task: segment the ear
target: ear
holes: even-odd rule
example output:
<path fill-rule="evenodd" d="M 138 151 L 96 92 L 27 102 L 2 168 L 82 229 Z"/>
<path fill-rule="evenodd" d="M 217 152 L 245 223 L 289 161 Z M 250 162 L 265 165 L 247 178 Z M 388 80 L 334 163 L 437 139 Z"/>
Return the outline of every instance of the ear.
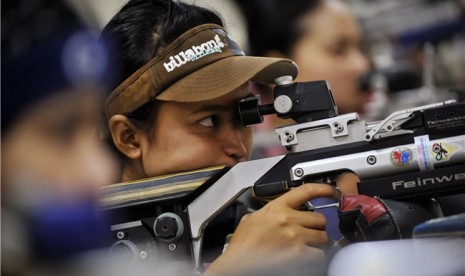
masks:
<path fill-rule="evenodd" d="M 126 116 L 117 114 L 111 117 L 109 121 L 109 129 L 114 143 L 117 148 L 121 152 L 126 156 L 131 159 L 136 159 L 140 158 L 142 154 L 142 150 L 141 145 L 146 141 L 146 135 L 144 131 L 136 127 Z"/>

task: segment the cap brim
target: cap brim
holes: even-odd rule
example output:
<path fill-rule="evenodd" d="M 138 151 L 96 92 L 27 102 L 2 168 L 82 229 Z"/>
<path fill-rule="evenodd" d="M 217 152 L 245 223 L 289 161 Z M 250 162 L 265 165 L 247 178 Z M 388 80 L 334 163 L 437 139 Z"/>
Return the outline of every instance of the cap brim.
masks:
<path fill-rule="evenodd" d="M 222 59 L 204 67 L 190 74 L 176 82 L 155 98 L 166 101 L 189 102 L 195 102 L 208 100 L 217 98 L 227 94 L 238 88 L 250 80 L 261 83 L 265 83 L 274 84 L 274 79 L 282 76 L 289 75 L 295 79 L 298 72 L 298 67 L 293 61 L 286 59 L 244 56 L 233 56 Z"/>

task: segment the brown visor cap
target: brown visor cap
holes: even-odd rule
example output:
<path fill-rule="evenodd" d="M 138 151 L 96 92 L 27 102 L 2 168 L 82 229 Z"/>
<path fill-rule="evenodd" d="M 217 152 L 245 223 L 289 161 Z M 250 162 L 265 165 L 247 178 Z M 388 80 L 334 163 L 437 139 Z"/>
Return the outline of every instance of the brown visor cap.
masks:
<path fill-rule="evenodd" d="M 105 103 L 105 111 L 107 119 L 116 114 L 128 114 L 134 111 L 146 103 L 156 99 L 165 101 L 188 102 L 198 102 L 213 99 L 228 94 L 250 80 L 261 83 L 274 83 L 274 79 L 282 76 L 289 75 L 295 78 L 298 72 L 298 68 L 294 62 L 288 59 L 245 56 L 245 54 L 223 28 L 215 24 L 205 24 L 196 27 L 183 34 L 167 46 L 163 51 L 133 74 L 115 89 L 108 97 Z"/>

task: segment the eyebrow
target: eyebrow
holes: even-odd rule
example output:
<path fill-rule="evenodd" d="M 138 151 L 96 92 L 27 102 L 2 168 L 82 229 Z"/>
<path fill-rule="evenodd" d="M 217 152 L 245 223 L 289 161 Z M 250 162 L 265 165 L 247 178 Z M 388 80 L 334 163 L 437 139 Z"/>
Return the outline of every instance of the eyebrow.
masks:
<path fill-rule="evenodd" d="M 214 112 L 225 113 L 229 112 L 230 108 L 230 105 L 209 104 L 208 104 L 206 104 L 191 112 L 190 115 L 194 115 L 202 113 Z M 249 97 L 254 95 L 255 94 L 251 93 L 241 99 L 243 99 Z"/>
<path fill-rule="evenodd" d="M 202 113 L 215 112 L 220 112 L 225 113 L 227 112 L 229 107 L 225 105 L 204 105 L 200 107 L 200 108 L 193 111 L 192 111 L 190 115 L 194 115 Z"/>

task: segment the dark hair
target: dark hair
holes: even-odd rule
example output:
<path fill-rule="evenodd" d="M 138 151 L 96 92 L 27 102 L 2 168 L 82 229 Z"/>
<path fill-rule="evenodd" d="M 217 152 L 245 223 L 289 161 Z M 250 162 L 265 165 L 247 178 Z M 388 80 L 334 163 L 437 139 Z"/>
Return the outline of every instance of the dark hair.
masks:
<path fill-rule="evenodd" d="M 245 16 L 247 22 L 249 49 L 250 55 L 263 56 L 267 50 L 276 50 L 286 55 L 290 54 L 293 46 L 303 33 L 303 29 L 299 28 L 298 23 L 302 16 L 316 9 L 321 4 L 322 0 L 308 0 L 304 1 L 300 0 L 235 0 Z"/>

